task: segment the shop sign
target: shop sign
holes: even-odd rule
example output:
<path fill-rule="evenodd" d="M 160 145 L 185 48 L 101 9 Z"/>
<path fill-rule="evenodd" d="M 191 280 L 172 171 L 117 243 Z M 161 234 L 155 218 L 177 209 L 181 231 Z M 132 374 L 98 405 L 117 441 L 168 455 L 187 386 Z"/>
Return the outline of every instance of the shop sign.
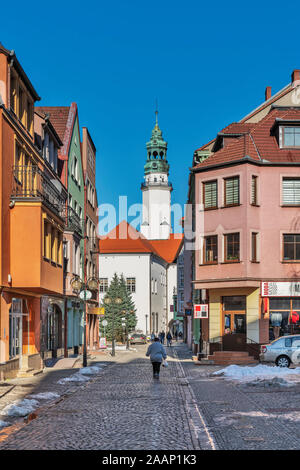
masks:
<path fill-rule="evenodd" d="M 105 315 L 105 308 L 103 307 L 89 307 L 88 312 L 90 314 L 99 315 L 103 315 L 101 316 Z"/>
<path fill-rule="evenodd" d="M 300 296 L 300 282 L 261 282 L 261 297 L 295 297 Z"/>
<path fill-rule="evenodd" d="M 99 343 L 100 349 L 106 349 L 107 347 L 106 337 L 101 337 Z"/>
<path fill-rule="evenodd" d="M 194 305 L 194 319 L 199 319 L 208 318 L 208 304 L 198 304 Z"/>
<path fill-rule="evenodd" d="M 192 309 L 185 309 L 185 315 L 190 316 L 192 315 Z"/>

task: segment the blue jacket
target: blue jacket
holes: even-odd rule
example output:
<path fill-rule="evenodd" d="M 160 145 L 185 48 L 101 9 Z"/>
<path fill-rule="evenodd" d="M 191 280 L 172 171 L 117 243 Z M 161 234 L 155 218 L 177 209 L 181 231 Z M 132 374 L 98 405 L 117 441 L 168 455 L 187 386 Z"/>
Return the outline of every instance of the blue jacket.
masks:
<path fill-rule="evenodd" d="M 146 356 L 150 356 L 151 363 L 152 362 L 162 362 L 163 357 L 165 360 L 167 357 L 167 355 L 165 349 L 161 343 L 157 341 L 149 345 L 146 355 Z"/>

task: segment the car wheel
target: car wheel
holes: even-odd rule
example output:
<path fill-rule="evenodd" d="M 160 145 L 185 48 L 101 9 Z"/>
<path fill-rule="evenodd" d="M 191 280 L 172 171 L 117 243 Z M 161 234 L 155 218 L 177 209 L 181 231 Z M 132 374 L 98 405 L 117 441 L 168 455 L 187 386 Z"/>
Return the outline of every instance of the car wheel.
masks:
<path fill-rule="evenodd" d="M 290 359 L 286 356 L 279 356 L 276 360 L 275 362 L 278 367 L 289 367 L 291 363 Z"/>

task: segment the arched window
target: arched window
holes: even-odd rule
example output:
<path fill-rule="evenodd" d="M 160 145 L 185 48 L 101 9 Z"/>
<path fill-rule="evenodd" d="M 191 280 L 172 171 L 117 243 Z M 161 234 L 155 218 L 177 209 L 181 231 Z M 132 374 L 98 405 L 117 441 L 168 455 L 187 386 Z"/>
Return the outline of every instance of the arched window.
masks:
<path fill-rule="evenodd" d="M 158 154 L 155 150 L 153 153 L 154 158 L 157 159 L 158 155 Z"/>
<path fill-rule="evenodd" d="M 163 159 L 164 155 L 163 151 L 161 151 L 160 154 L 161 159 Z"/>

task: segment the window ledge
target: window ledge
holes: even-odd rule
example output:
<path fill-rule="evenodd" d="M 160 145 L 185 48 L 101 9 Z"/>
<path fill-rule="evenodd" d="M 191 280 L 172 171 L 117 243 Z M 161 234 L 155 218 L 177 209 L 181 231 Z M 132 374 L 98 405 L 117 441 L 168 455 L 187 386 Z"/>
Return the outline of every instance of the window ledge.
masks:
<path fill-rule="evenodd" d="M 253 207 L 260 207 L 260 204 L 255 204 L 251 203 L 249 204 Z"/>
<path fill-rule="evenodd" d="M 242 262 L 239 260 L 237 261 L 226 261 L 219 263 L 222 264 L 237 264 Z"/>
<path fill-rule="evenodd" d="M 216 207 L 212 207 L 206 208 L 204 206 L 204 211 L 208 211 L 220 209 L 219 208 L 217 205 Z"/>
<path fill-rule="evenodd" d="M 250 260 L 251 263 L 258 264 L 261 262 L 259 261 Z"/>
<path fill-rule="evenodd" d="M 285 204 L 281 204 L 280 208 L 281 207 L 285 208 L 283 207 L 294 208 L 299 208 L 300 206 L 300 204 L 293 204 L 289 205 Z"/>
<path fill-rule="evenodd" d="M 220 207 L 221 209 L 228 208 L 238 207 L 242 205 L 243 204 L 234 204 L 230 205 L 225 205 Z"/>
<path fill-rule="evenodd" d="M 44 256 L 43 259 L 45 262 L 50 262 L 50 259 Z"/>
<path fill-rule="evenodd" d="M 200 266 L 205 266 L 218 265 L 218 262 L 212 262 L 210 263 L 202 263 L 198 265 Z"/>
<path fill-rule="evenodd" d="M 284 264 L 291 264 L 300 263 L 300 260 L 282 260 L 281 263 Z"/>

